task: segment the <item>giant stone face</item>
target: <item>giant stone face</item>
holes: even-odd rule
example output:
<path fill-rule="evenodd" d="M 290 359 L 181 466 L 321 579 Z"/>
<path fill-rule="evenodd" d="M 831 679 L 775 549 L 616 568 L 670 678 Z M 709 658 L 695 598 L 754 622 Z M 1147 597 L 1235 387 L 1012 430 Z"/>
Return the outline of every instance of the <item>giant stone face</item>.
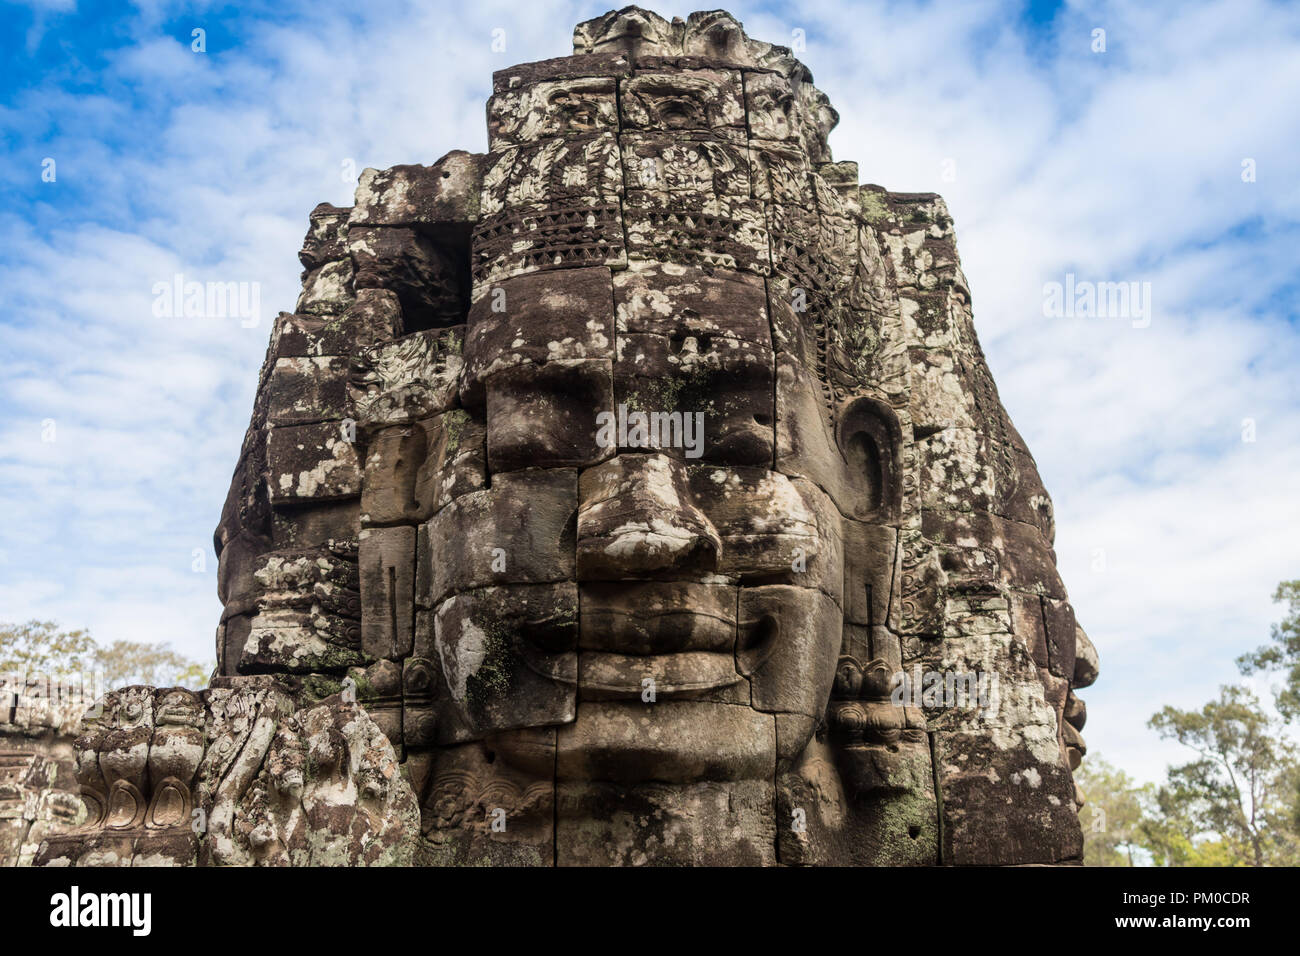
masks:
<path fill-rule="evenodd" d="M 578 26 L 574 55 L 498 71 L 488 109 L 489 152 L 363 174 L 354 208 L 317 207 L 303 254 L 305 289 L 295 312 L 277 323 L 254 417 L 217 536 L 225 609 L 218 640 L 223 674 L 278 674 L 305 687 L 349 677 L 404 764 L 422 808 L 419 860 L 450 863 L 1023 863 L 1069 861 L 1082 851 L 1071 772 L 1082 754 L 1083 707 L 1071 690 L 1095 678 L 1096 660 L 1055 571 L 1051 506 L 1027 449 L 1002 408 L 976 338 L 947 208 L 939 197 L 858 185 L 857 164 L 832 161 L 826 138 L 839 117 L 789 51 L 751 39 L 722 11 L 671 21 L 630 7 Z"/>

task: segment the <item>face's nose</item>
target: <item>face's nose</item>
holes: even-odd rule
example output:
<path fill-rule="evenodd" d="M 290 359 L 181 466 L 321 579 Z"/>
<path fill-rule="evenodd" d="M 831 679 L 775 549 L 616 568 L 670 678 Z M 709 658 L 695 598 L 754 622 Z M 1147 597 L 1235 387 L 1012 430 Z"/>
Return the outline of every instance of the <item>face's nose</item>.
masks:
<path fill-rule="evenodd" d="M 1084 688 L 1092 685 L 1098 677 L 1099 671 L 1099 658 L 1095 647 L 1082 627 L 1076 623 L 1075 640 L 1075 664 L 1073 678 L 1071 682 L 1072 688 L 1077 689 Z"/>
<path fill-rule="evenodd" d="M 579 580 L 589 581 L 704 574 L 717 570 L 722 541 L 715 527 L 693 502 L 684 464 L 663 454 L 637 455 L 623 454 L 581 473 L 577 532 L 577 572 Z"/>

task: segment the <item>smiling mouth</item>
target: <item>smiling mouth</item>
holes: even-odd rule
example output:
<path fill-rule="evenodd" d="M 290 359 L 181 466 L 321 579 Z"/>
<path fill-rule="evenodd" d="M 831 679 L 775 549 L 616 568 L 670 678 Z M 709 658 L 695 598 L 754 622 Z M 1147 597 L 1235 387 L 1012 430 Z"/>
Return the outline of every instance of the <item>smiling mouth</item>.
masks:
<path fill-rule="evenodd" d="M 694 653 L 734 656 L 737 628 L 737 588 L 729 586 L 697 582 L 621 581 L 604 583 L 587 583 L 580 586 L 580 621 L 579 650 L 630 656 L 652 656 Z"/>
<path fill-rule="evenodd" d="M 735 660 L 737 589 L 729 586 L 699 582 L 623 581 L 585 584 L 580 587 L 581 621 L 577 674 L 580 700 L 640 699 L 651 688 L 656 698 L 688 698 L 743 682 Z"/>
<path fill-rule="evenodd" d="M 599 652 L 580 652 L 578 666 L 580 699 L 642 699 L 646 691 L 652 687 L 656 698 L 687 698 L 704 692 L 735 685 L 744 679 L 737 669 L 734 654 L 690 651 L 659 655 L 629 655 Z"/>
<path fill-rule="evenodd" d="M 555 681 L 577 687 L 580 700 L 640 700 L 651 689 L 656 699 L 689 699 L 742 684 L 767 661 L 777 643 L 780 628 L 770 614 L 749 627 L 737 627 L 738 589 L 730 586 L 699 582 L 655 582 L 599 582 L 581 586 L 581 625 L 575 665 L 573 657 L 524 652 L 531 669 Z M 748 689 L 741 687 L 727 694 L 748 700 Z"/>

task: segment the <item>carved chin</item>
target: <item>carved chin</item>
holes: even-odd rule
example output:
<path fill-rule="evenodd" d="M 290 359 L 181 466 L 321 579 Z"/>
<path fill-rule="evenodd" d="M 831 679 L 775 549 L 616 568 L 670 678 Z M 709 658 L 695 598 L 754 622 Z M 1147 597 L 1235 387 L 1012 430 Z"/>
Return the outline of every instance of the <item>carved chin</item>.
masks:
<path fill-rule="evenodd" d="M 557 778 L 632 783 L 652 780 L 673 783 L 751 779 L 764 779 L 772 774 L 776 755 L 776 730 L 774 717 L 744 705 L 702 701 L 663 701 L 645 705 L 639 701 L 584 702 L 579 708 L 576 721 L 559 729 Z"/>

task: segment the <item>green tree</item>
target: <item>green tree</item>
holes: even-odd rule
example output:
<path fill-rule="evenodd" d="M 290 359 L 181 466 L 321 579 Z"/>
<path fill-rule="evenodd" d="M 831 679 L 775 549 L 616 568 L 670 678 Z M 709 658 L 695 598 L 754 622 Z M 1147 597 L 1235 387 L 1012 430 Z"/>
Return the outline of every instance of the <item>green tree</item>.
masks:
<path fill-rule="evenodd" d="M 1276 696 L 1277 708 L 1287 721 L 1294 721 L 1300 717 L 1300 579 L 1280 583 L 1273 596 L 1274 603 L 1285 603 L 1287 609 L 1282 621 L 1272 626 L 1270 643 L 1237 658 L 1237 664 L 1245 675 L 1261 672 L 1285 671 L 1285 683 Z"/>
<path fill-rule="evenodd" d="M 1140 829 L 1142 846 L 1149 852 L 1155 865 L 1167 867 L 1229 867 L 1250 865 L 1250 854 L 1245 847 L 1231 840 L 1198 832 L 1199 824 L 1192 819 L 1181 793 L 1174 788 L 1166 786 L 1158 789 L 1153 788 L 1143 795 L 1143 811 Z"/>
<path fill-rule="evenodd" d="M 1255 866 L 1292 865 L 1300 859 L 1293 824 L 1295 814 L 1296 748 L 1284 738 L 1281 722 L 1264 711 L 1257 697 L 1248 688 L 1223 685 L 1219 697 L 1197 711 L 1183 711 L 1166 706 L 1147 723 L 1165 739 L 1173 739 L 1197 753 L 1197 760 L 1168 769 L 1166 783 L 1155 792 L 1143 832 L 1157 862 L 1166 865 L 1212 865 L 1210 858 Z"/>
<path fill-rule="evenodd" d="M 1142 797 L 1151 785 L 1140 785 L 1126 773 L 1110 764 L 1095 754 L 1090 754 L 1075 774 L 1075 781 L 1085 801 L 1080 817 L 1084 833 L 1084 864 L 1092 866 L 1134 866 L 1134 851 L 1141 847 Z"/>
<path fill-rule="evenodd" d="M 81 674 L 99 674 L 106 690 L 133 684 L 150 684 L 156 686 L 186 686 L 194 688 L 205 686 L 212 667 L 192 660 L 174 651 L 165 643 L 153 644 L 121 640 L 106 646 L 97 644 L 85 630 L 61 631 L 54 622 L 32 620 L 23 624 L 0 624 L 0 671 L 66 677 Z"/>
<path fill-rule="evenodd" d="M 165 643 L 154 644 L 117 640 L 110 645 L 98 648 L 95 659 L 98 669 L 102 672 L 105 687 L 109 689 L 134 684 L 161 686 L 184 685 L 186 680 L 197 681 L 201 687 L 206 684 L 209 671 L 197 663 L 174 651 Z"/>
<path fill-rule="evenodd" d="M 87 672 L 93 669 L 97 646 L 85 630 L 60 631 L 54 622 L 33 620 L 20 624 L 0 623 L 0 673 L 67 675 Z"/>

